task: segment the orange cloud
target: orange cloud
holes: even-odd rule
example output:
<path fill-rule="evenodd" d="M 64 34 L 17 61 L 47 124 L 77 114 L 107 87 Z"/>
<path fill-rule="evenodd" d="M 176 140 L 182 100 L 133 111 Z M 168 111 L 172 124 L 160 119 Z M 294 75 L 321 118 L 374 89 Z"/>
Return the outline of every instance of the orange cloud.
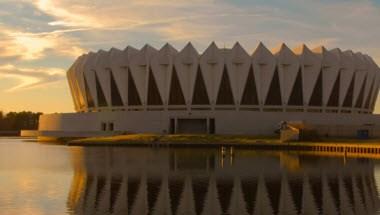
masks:
<path fill-rule="evenodd" d="M 83 53 L 84 49 L 80 47 L 78 41 L 71 37 L 65 36 L 60 33 L 53 32 L 49 34 L 32 34 L 27 32 L 23 32 L 4 25 L 0 26 L 0 57 L 13 58 L 17 58 L 23 60 L 34 60 L 39 59 L 44 57 L 47 51 L 52 51 L 59 55 L 65 56 L 76 57 Z"/>
<path fill-rule="evenodd" d="M 43 87 L 56 82 L 60 81 L 65 80 L 65 72 L 63 69 L 55 68 L 29 68 L 19 67 L 9 64 L 4 65 L 0 65 L 0 78 L 9 78 L 18 80 L 20 83 L 5 91 L 10 92 L 21 90 L 36 88 Z"/>

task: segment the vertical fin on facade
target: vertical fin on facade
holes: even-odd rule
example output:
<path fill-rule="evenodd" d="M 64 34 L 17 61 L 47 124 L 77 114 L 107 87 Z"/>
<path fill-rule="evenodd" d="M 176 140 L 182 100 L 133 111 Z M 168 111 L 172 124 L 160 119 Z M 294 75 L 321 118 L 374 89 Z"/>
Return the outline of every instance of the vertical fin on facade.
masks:
<path fill-rule="evenodd" d="M 333 86 L 328 102 L 327 101 L 327 106 L 332 107 L 338 107 L 339 105 L 339 98 L 340 80 L 341 72 L 340 70 Z"/>
<path fill-rule="evenodd" d="M 254 74 L 253 69 L 253 65 L 251 64 L 248 75 L 244 90 L 242 99 L 241 104 L 246 105 L 258 105 L 258 98 L 257 94 L 256 83 Z"/>
<path fill-rule="evenodd" d="M 149 67 L 148 87 L 148 93 L 147 104 L 150 105 L 163 105 L 163 103 L 160 94 L 158 90 L 157 84 L 153 75 L 153 73 L 151 67 Z"/>
<path fill-rule="evenodd" d="M 367 80 L 367 76 L 366 76 L 362 84 L 358 98 L 355 105 L 355 108 L 361 108 L 362 106 L 364 94 L 364 91 Z"/>
<path fill-rule="evenodd" d="M 289 98 L 288 105 L 297 106 L 302 106 L 303 104 L 303 93 L 302 76 L 302 71 L 301 67 L 300 67 L 291 93 Z"/>
<path fill-rule="evenodd" d="M 209 105 L 210 103 L 205 84 L 202 74 L 200 66 L 198 66 L 198 69 L 196 77 L 192 104 L 195 105 Z"/>
<path fill-rule="evenodd" d="M 85 91 L 85 95 L 87 102 L 87 104 L 88 108 L 92 108 L 95 107 L 93 96 L 91 94 L 87 80 L 85 74 L 83 74 L 84 79 Z"/>
<path fill-rule="evenodd" d="M 169 105 L 185 105 L 185 100 L 181 87 L 176 70 L 175 66 L 173 64 L 173 69 L 171 81 L 170 87 L 169 98 Z"/>
<path fill-rule="evenodd" d="M 366 99 L 365 105 L 364 108 L 368 109 L 370 106 L 370 101 L 373 93 L 373 89 L 375 84 L 375 79 L 373 79 L 368 95 Z"/>
<path fill-rule="evenodd" d="M 108 71 L 110 72 L 111 96 L 111 102 L 113 106 L 123 106 L 123 104 L 121 96 L 115 80 L 114 77 L 112 70 Z"/>
<path fill-rule="evenodd" d="M 352 107 L 353 99 L 354 82 L 355 80 L 355 73 L 354 73 L 348 89 L 343 103 L 343 107 Z"/>
<path fill-rule="evenodd" d="M 374 97 L 370 106 L 371 106 L 371 110 L 373 111 L 375 107 L 376 103 L 379 93 L 378 87 L 375 88 Z"/>
<path fill-rule="evenodd" d="M 104 107 L 108 106 L 107 103 L 104 93 L 101 86 L 96 72 L 95 73 L 96 87 L 98 102 L 98 106 L 100 107 Z"/>
<path fill-rule="evenodd" d="M 323 95 L 322 86 L 322 81 L 323 69 L 320 70 L 320 71 L 315 85 L 310 99 L 309 106 L 322 106 L 322 93 Z"/>
<path fill-rule="evenodd" d="M 373 92 L 371 97 L 370 106 L 370 110 L 373 111 L 376 103 L 377 97 L 378 99 L 379 89 L 379 74 L 377 74 L 374 79 L 374 85 Z"/>
<path fill-rule="evenodd" d="M 135 82 L 131 73 L 128 67 L 128 105 L 141 105 L 141 100 L 136 87 Z"/>
<path fill-rule="evenodd" d="M 224 67 L 221 81 L 218 93 L 216 104 L 221 105 L 232 105 L 234 104 L 234 100 L 232 92 L 230 80 L 227 69 L 226 65 L 224 65 Z"/>
<path fill-rule="evenodd" d="M 282 105 L 281 93 L 278 68 L 276 65 L 275 70 L 269 89 L 265 102 L 265 105 Z"/>

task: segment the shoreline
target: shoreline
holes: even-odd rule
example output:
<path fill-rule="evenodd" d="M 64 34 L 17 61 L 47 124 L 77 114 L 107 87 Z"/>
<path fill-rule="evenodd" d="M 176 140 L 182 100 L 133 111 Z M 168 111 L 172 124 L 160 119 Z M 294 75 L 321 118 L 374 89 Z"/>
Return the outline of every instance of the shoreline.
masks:
<path fill-rule="evenodd" d="M 163 148 L 220 148 L 225 153 L 231 152 L 235 149 L 248 149 L 268 151 L 285 151 L 289 152 L 296 151 L 301 151 L 308 154 L 322 154 L 331 156 L 352 157 L 356 157 L 380 159 L 380 141 L 376 139 L 363 140 L 347 139 L 327 139 L 320 141 L 315 141 L 305 142 L 307 141 L 280 143 L 280 140 L 274 137 L 261 137 L 230 135 L 166 135 L 144 134 L 132 134 L 128 135 L 124 135 L 105 137 L 97 137 L 77 139 L 66 142 L 67 146 L 112 147 L 140 147 Z"/>
<path fill-rule="evenodd" d="M 351 139 L 333 139 L 333 138 L 314 141 L 306 141 L 282 142 L 276 137 L 234 135 L 181 135 L 177 134 L 173 135 L 143 134 L 130 134 L 126 135 L 122 135 L 98 137 L 82 138 L 70 139 L 66 140 L 63 138 L 60 140 L 71 146 L 94 146 L 99 145 L 106 146 L 162 146 L 225 146 L 248 147 L 253 146 L 257 147 L 274 146 L 282 148 L 286 148 L 300 146 L 340 146 L 353 147 L 351 146 L 372 147 L 380 147 L 380 139 L 374 139 L 361 140 Z"/>
<path fill-rule="evenodd" d="M 227 145 L 249 145 L 268 142 L 273 143 L 279 144 L 281 142 L 274 137 L 258 137 L 238 135 L 189 135 L 181 135 L 177 134 L 171 135 L 147 134 L 128 134 L 126 135 L 121 135 L 98 137 L 83 138 L 79 138 L 72 140 L 67 141 L 67 145 L 190 145 L 208 145 L 212 146 Z"/>

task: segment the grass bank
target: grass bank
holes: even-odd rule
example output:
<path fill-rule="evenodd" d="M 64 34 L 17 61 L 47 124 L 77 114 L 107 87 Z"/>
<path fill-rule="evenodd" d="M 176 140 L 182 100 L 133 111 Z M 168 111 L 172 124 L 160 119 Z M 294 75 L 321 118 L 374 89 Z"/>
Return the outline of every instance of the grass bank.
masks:
<path fill-rule="evenodd" d="M 357 144 L 380 145 L 380 140 L 378 139 L 359 140 L 355 139 L 324 139 L 316 141 L 303 141 L 288 143 L 281 143 L 278 137 L 270 136 L 271 137 L 263 136 L 230 135 L 198 135 L 182 134 L 170 135 L 148 134 L 130 134 L 124 135 L 102 137 L 95 137 L 72 140 L 68 141 L 68 145 L 149 145 L 157 144 L 164 145 L 212 145 L 247 145 L 245 146 L 254 145 L 293 145 L 326 144 Z"/>
<path fill-rule="evenodd" d="M 127 135 L 123 135 L 104 137 L 96 137 L 86 138 L 74 140 L 68 142 L 69 145 L 117 145 L 156 144 L 172 144 L 170 145 L 179 144 L 185 144 L 208 145 L 238 144 L 245 144 L 245 145 L 269 142 L 279 144 L 280 142 L 277 137 L 254 136 L 232 135 L 189 135 L 191 134 L 183 135 L 178 135 L 180 134 L 172 135 L 146 134 L 129 134 Z"/>

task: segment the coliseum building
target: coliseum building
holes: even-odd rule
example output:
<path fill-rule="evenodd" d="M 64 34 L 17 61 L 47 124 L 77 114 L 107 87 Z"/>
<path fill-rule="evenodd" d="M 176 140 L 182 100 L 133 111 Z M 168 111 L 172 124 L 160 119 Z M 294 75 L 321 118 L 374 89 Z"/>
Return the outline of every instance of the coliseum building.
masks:
<path fill-rule="evenodd" d="M 361 53 L 337 49 L 327 50 L 323 46 L 311 50 L 304 45 L 291 50 L 283 43 L 278 49 L 269 51 L 261 42 L 251 55 L 237 42 L 231 49 L 218 48 L 214 42 L 201 54 L 189 43 L 179 52 L 168 43 L 158 50 L 148 45 L 138 50 L 129 46 L 123 50 L 113 48 L 107 51 L 90 52 L 79 57 L 70 68 L 67 73 L 68 80 L 75 107 L 76 113 L 50 114 L 41 116 L 39 130 L 41 136 L 91 136 L 109 133 L 141 132 L 160 133 L 205 133 L 230 134 L 272 135 L 281 121 L 301 121 L 314 129 L 321 135 L 352 137 L 363 130 L 373 137 L 380 137 L 380 117 L 373 112 L 380 84 L 380 69 L 370 56 Z"/>

